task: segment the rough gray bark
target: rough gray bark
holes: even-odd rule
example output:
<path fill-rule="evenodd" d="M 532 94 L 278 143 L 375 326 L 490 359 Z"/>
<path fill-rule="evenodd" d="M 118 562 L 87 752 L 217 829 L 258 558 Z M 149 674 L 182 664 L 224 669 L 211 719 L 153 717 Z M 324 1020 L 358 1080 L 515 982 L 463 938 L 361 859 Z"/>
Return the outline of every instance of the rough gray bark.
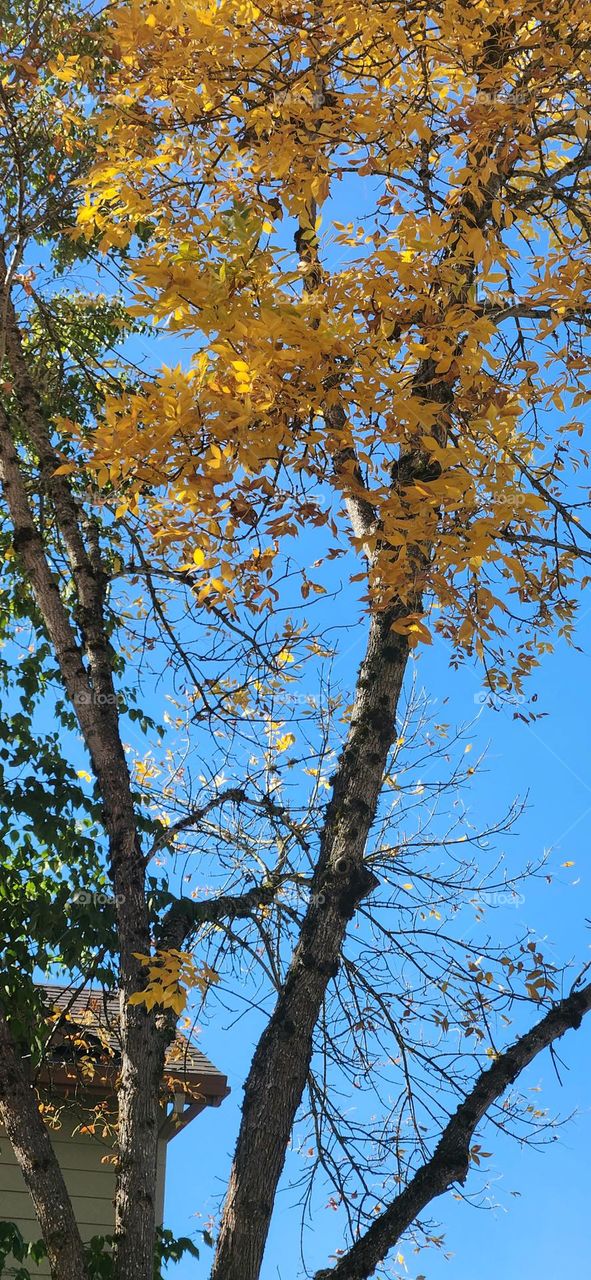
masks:
<path fill-rule="evenodd" d="M 4 1126 L 33 1201 L 47 1250 L 52 1280 L 88 1280 L 83 1246 L 63 1177 L 53 1151 L 48 1132 L 40 1117 L 35 1091 L 28 1076 L 4 1015 L 0 1011 L 0 1120 Z"/>

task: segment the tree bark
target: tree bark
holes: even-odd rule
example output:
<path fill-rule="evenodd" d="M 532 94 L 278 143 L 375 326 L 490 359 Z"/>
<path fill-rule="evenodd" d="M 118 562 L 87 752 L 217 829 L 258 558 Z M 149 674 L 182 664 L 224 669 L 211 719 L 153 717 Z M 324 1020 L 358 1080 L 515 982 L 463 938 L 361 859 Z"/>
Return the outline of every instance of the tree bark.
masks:
<path fill-rule="evenodd" d="M 395 731 L 395 719 L 408 653 L 407 638 L 391 630 L 394 620 L 408 610 L 401 609 L 397 616 L 390 612 L 372 617 L 366 654 L 359 675 L 349 733 L 334 780 L 317 868 L 312 882 L 310 902 L 295 951 L 276 1007 L 257 1047 L 245 1087 L 242 1119 L 211 1280 L 258 1280 L 273 1204 L 295 1115 L 303 1093 L 312 1054 L 312 1038 L 327 988 L 337 971 L 346 930 L 358 904 L 377 883 L 363 861 L 366 843 L 376 812 L 387 760 Z"/>
<path fill-rule="evenodd" d="M 83 1246 L 67 1189 L 46 1128 L 39 1112 L 36 1095 L 4 1015 L 0 1011 L 0 1119 L 5 1128 L 19 1166 L 32 1198 L 47 1251 L 52 1280 L 88 1280 Z"/>

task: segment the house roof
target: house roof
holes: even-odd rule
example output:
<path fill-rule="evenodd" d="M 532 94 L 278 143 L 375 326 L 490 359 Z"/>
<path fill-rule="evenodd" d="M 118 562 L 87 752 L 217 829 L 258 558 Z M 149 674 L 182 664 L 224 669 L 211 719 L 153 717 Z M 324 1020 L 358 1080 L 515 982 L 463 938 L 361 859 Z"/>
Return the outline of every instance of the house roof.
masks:
<path fill-rule="evenodd" d="M 98 988 L 41 984 L 48 1013 L 55 1021 L 39 1078 L 45 1085 L 66 1091 L 74 1085 L 84 1085 L 94 1092 L 113 1088 L 121 1058 L 121 1047 L 118 1016 L 119 1000 L 117 993 L 107 993 Z M 189 1106 L 179 1114 L 181 1126 L 206 1106 L 218 1106 L 229 1093 L 227 1079 L 184 1033 L 178 1031 L 175 1039 L 166 1052 L 164 1079 L 170 1093 L 187 1095 Z M 83 1062 L 92 1064 L 92 1073 L 84 1072 Z"/>

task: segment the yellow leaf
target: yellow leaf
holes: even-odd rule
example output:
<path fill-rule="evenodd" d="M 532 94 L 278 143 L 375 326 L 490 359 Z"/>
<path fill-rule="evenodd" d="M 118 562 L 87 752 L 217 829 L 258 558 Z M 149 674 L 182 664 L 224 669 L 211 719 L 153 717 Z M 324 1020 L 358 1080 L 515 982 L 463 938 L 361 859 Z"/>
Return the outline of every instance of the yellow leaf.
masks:
<path fill-rule="evenodd" d="M 206 462 L 207 467 L 210 469 L 219 469 L 223 461 L 221 449 L 216 445 L 212 444 L 210 447 Z"/>

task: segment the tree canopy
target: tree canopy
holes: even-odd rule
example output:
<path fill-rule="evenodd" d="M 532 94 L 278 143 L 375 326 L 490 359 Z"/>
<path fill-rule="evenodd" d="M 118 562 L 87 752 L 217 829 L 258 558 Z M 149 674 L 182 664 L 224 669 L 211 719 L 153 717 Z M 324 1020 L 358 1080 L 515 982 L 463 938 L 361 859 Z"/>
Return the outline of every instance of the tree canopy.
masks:
<path fill-rule="evenodd" d="M 527 678 L 559 635 L 572 640 L 589 551 L 586 416 L 589 392 L 591 118 L 588 17 L 578 5 L 501 2 L 271 4 L 134 0 L 98 12 L 24 2 L 3 16 L 0 97 L 2 144 L 0 476 L 4 512 L 0 676 L 4 971 L 0 988 L 0 1116 L 33 1197 L 54 1280 L 151 1280 L 172 1242 L 154 1264 L 156 1148 L 165 1054 L 193 991 L 212 1009 L 244 1000 L 259 1020 L 211 1280 L 259 1280 L 269 1225 L 296 1118 L 310 1135 L 315 1159 L 301 1172 L 304 1206 L 321 1183 L 345 1210 L 344 1234 L 317 1280 L 364 1280 L 386 1265 L 406 1233 L 425 1240 L 424 1210 L 479 1163 L 480 1127 L 487 1118 L 518 1135 L 547 1124 L 513 1087 L 524 1069 L 591 1009 L 585 962 L 559 970 L 532 935 L 471 943 L 463 909 L 484 913 L 488 894 L 516 894 L 524 868 L 499 863 L 488 844 L 495 834 L 453 807 L 477 768 L 466 759 L 466 732 L 436 722 L 412 680 L 411 656 L 436 635 L 500 698 L 527 697 Z M 121 1070 L 118 1086 L 118 1180 L 112 1241 L 82 1243 L 34 1088 L 50 1040 L 35 981 L 41 973 L 120 990 Z M 425 759 L 438 770 L 426 787 L 420 780 Z M 497 835 L 519 816 L 498 814 Z"/>

